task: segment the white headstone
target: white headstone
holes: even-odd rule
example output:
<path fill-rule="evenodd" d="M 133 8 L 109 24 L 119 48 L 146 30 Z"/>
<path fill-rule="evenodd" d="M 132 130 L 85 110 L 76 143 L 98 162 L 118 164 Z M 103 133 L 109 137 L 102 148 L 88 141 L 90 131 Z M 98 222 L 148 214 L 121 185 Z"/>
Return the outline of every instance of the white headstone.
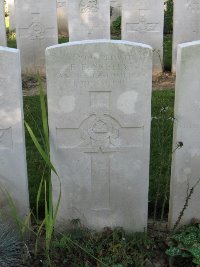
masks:
<path fill-rule="evenodd" d="M 173 40 L 173 66 L 172 68 L 175 73 L 176 70 L 177 48 L 177 45 L 183 43 L 198 40 L 200 39 L 200 1 L 198 0 L 177 0 L 175 1 L 174 2 L 174 19 Z"/>
<path fill-rule="evenodd" d="M 200 78 L 199 74 L 200 64 L 200 41 L 178 45 L 177 72 L 175 109 L 175 119 L 174 132 L 173 149 L 174 151 L 172 165 L 171 188 L 170 210 L 169 217 L 169 221 L 170 227 L 173 227 L 178 218 L 178 217 L 186 202 L 187 195 L 192 187 L 195 185 L 200 177 L 200 119 L 199 121 L 200 113 Z M 200 219 L 200 183 L 195 188 L 183 217 L 180 224 L 189 224 L 192 218 Z M 183 143 L 182 148 L 176 149 L 179 142 Z"/>
<path fill-rule="evenodd" d="M 58 30 L 59 34 L 63 35 L 68 36 L 68 19 L 67 4 L 67 0 L 57 0 L 57 10 L 58 26 Z"/>
<path fill-rule="evenodd" d="M 55 0 L 17 0 L 15 1 L 16 9 L 15 7 L 16 27 L 17 46 L 20 50 L 21 56 L 22 72 L 26 74 L 45 73 L 45 50 L 47 47 L 58 43 L 57 15 L 57 8 Z"/>
<path fill-rule="evenodd" d="M 149 172 L 149 154 L 151 110 L 152 52 L 150 46 L 122 41 L 95 40 L 91 41 L 76 42 L 48 48 L 46 52 L 50 136 L 52 162 L 56 167 L 60 177 L 62 186 L 62 197 L 58 217 L 58 223 L 65 226 L 68 220 L 79 218 L 85 225 L 99 229 L 106 226 L 114 227 L 121 226 L 128 230 L 135 231 L 143 231 L 147 224 L 147 215 Z M 58 179 L 53 175 L 54 198 L 58 198 L 59 184 Z"/>
<path fill-rule="evenodd" d="M 6 30 L 5 19 L 4 1 L 5 0 L 0 0 L 0 46 L 7 46 Z"/>
<path fill-rule="evenodd" d="M 164 0 L 123 0 L 122 3 L 122 39 L 137 42 L 144 43 L 152 46 L 154 51 L 153 62 L 153 70 L 155 74 L 161 72 L 162 72 L 163 56 L 163 39 L 164 17 Z"/>
<path fill-rule="evenodd" d="M 110 39 L 110 0 L 75 0 L 71 1 L 68 1 L 68 13 L 69 35 L 69 40 L 72 41 L 86 40 L 97 39 Z"/>
<path fill-rule="evenodd" d="M 7 0 L 9 15 L 9 31 L 14 31 L 15 29 L 15 13 L 14 0 Z"/>
<path fill-rule="evenodd" d="M 28 215 L 29 209 L 28 193 L 27 170 L 26 168 L 25 143 L 23 120 L 23 112 L 22 89 L 21 79 L 20 60 L 19 50 L 0 47 L 0 187 L 7 190 L 11 197 L 17 209 L 19 217 L 23 219 Z M 6 197 L 0 190 L 0 210 L 5 212 L 11 210 Z"/>
<path fill-rule="evenodd" d="M 120 15 L 121 17 L 121 0 L 110 0 L 111 12 L 111 22 L 115 21 Z"/>

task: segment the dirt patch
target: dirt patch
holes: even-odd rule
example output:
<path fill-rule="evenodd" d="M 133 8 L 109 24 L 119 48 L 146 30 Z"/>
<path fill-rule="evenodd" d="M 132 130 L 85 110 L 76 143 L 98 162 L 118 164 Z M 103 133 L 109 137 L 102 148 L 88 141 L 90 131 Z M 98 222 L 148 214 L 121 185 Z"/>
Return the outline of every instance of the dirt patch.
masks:
<path fill-rule="evenodd" d="M 153 76 L 153 90 L 159 90 L 174 89 L 175 87 L 175 75 L 169 72 L 165 72 L 159 75 Z M 27 76 L 23 75 L 22 77 L 23 93 L 24 96 L 31 96 L 38 95 L 39 93 L 38 88 L 38 84 L 37 77 L 31 76 Z M 44 91 L 45 93 L 47 88 L 46 83 L 46 77 L 41 77 L 42 82 Z"/>
<path fill-rule="evenodd" d="M 170 72 L 165 72 L 159 75 L 153 76 L 153 90 L 159 90 L 174 89 L 175 87 L 175 82 L 176 76 Z"/>

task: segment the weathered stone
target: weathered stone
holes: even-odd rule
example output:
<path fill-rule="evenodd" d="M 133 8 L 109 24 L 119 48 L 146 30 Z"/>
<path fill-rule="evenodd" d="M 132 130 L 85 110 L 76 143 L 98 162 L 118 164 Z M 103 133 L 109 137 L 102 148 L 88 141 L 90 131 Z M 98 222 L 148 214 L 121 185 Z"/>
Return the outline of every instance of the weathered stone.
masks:
<path fill-rule="evenodd" d="M 110 0 L 74 0 L 72 1 L 68 1 L 68 13 L 69 35 L 69 40 L 72 41 L 86 40 L 97 39 L 110 39 Z"/>
<path fill-rule="evenodd" d="M 47 47 L 58 43 L 57 16 L 57 9 L 55 0 L 25 0 L 16 0 L 15 4 L 16 6 L 15 10 L 16 24 L 16 28 L 17 46 L 20 50 L 21 56 L 22 71 L 24 74 L 28 74 L 45 73 L 45 50 Z"/>
<path fill-rule="evenodd" d="M 146 44 L 151 45 L 154 51 L 153 62 L 153 70 L 155 74 L 161 72 L 162 72 L 163 54 L 163 39 L 164 17 L 164 0 L 124 0 L 122 3 L 122 39 Z"/>
<path fill-rule="evenodd" d="M 18 50 L 0 47 L 0 186 L 4 191 L 7 190 L 11 197 L 16 207 L 19 218 L 23 219 L 27 216 L 29 211 L 28 188 L 26 164 L 25 149 L 25 142 L 23 122 L 23 113 L 22 90 L 20 66 L 20 55 Z M 9 206 L 7 197 L 0 190 L 0 212 L 4 211 L 7 215 L 11 207 Z"/>
<path fill-rule="evenodd" d="M 175 1 L 174 2 L 174 19 L 173 40 L 173 66 L 172 68 L 175 73 L 176 70 L 177 48 L 177 45 L 183 43 L 198 40 L 200 39 L 200 1 L 198 0 L 177 0 Z"/>
<path fill-rule="evenodd" d="M 179 216 L 186 202 L 187 195 L 197 182 L 200 177 L 200 144 L 199 140 L 200 136 L 200 122 L 199 118 L 200 110 L 200 78 L 199 74 L 200 64 L 200 41 L 179 45 L 178 51 L 177 66 L 176 98 L 175 103 L 175 123 L 174 128 L 173 153 L 171 185 L 170 211 L 169 220 L 170 227 L 172 228 Z M 190 200 L 189 199 L 189 204 L 181 220 L 181 225 L 190 223 L 191 218 L 200 219 L 200 183 L 195 188 Z"/>
<path fill-rule="evenodd" d="M 0 0 L 0 46 L 7 46 L 6 32 L 5 17 L 4 2 L 4 0 Z"/>
<path fill-rule="evenodd" d="M 57 0 L 57 9 L 58 25 L 58 30 L 59 34 L 63 35 L 68 36 L 68 19 L 67 4 L 67 0 Z"/>
<path fill-rule="evenodd" d="M 60 176 L 62 187 L 62 194 L 61 203 L 58 215 L 58 223 L 65 225 L 71 219 L 79 218 L 85 225 L 99 229 L 105 226 L 113 227 L 121 226 L 130 231 L 143 231 L 147 224 L 147 215 L 149 172 L 149 155 L 151 108 L 152 68 L 152 52 L 150 46 L 123 41 L 113 41 L 98 40 L 69 43 L 48 48 L 46 53 L 49 115 L 51 153 L 52 161 Z M 59 190 L 59 181 L 53 174 L 54 199 L 57 199 Z"/>
<path fill-rule="evenodd" d="M 15 13 L 14 0 L 7 0 L 9 15 L 9 31 L 14 31 L 15 29 Z"/>

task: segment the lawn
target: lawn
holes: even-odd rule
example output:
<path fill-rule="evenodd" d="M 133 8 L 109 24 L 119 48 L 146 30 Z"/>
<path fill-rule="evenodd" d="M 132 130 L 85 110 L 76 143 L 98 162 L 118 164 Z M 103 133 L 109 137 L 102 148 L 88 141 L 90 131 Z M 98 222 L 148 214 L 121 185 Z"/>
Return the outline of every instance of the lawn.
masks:
<path fill-rule="evenodd" d="M 173 114 L 174 94 L 174 90 L 167 90 L 165 91 L 154 91 L 152 99 L 152 120 L 151 143 L 151 152 L 150 175 L 149 207 L 149 210 L 151 218 L 156 212 L 158 218 L 160 218 L 163 208 L 163 217 L 167 215 L 169 192 L 170 168 L 171 161 L 172 141 Z M 35 210 L 36 202 L 35 204 L 37 192 L 42 175 L 48 175 L 47 171 L 44 171 L 44 163 L 33 144 L 27 132 L 26 134 L 26 143 L 28 167 L 29 187 L 31 208 Z M 41 143 L 42 141 L 42 132 L 41 134 L 42 125 L 39 96 L 34 96 L 30 97 L 24 97 L 24 107 L 25 119 L 30 125 L 36 134 Z M 40 204 L 40 214 L 43 215 L 42 201 Z"/>

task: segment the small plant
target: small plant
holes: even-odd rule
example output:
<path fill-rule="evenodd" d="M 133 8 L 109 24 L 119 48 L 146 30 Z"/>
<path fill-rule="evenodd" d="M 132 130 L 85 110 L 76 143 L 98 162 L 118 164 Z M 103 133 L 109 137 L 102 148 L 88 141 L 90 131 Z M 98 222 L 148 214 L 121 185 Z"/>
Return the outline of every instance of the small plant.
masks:
<path fill-rule="evenodd" d="M 15 230 L 12 227 L 1 221 L 0 222 L 0 266 L 3 267 L 16 267 L 20 266 L 21 260 L 22 244 L 20 241 L 19 236 Z"/>
<path fill-rule="evenodd" d="M 182 228 L 176 233 L 174 234 L 170 237 L 168 242 L 169 248 L 165 253 L 171 257 L 174 257 L 191 258 L 192 262 L 198 266 L 200 266 L 200 224 L 195 224 L 197 225 L 192 225 L 186 226 Z"/>
<path fill-rule="evenodd" d="M 120 37 L 121 33 L 121 16 L 120 16 L 114 21 L 113 22 L 111 27 L 111 31 L 113 35 L 118 36 Z"/>

